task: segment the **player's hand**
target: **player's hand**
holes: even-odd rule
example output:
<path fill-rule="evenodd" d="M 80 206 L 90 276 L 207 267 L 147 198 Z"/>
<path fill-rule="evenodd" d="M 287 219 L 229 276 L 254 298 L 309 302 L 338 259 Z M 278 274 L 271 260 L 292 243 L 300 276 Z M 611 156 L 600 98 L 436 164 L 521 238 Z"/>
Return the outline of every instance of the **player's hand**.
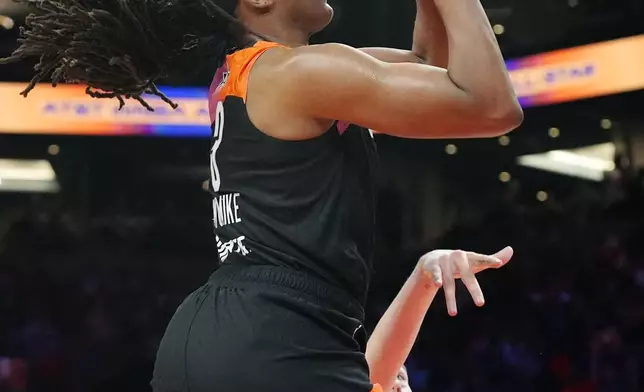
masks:
<path fill-rule="evenodd" d="M 391 392 L 410 392 L 412 391 L 409 384 L 407 373 L 406 369 L 403 366 L 399 372 L 394 385 L 391 390 Z"/>
<path fill-rule="evenodd" d="M 419 263 L 422 272 L 438 287 L 442 286 L 444 290 L 448 313 L 452 316 L 457 315 L 456 294 L 456 279 L 461 279 L 467 288 L 476 305 L 481 307 L 486 303 L 483 294 L 475 275 L 480 272 L 492 268 L 497 269 L 507 264 L 513 256 L 513 251 L 512 247 L 507 247 L 492 255 L 486 255 L 458 250 L 435 250 L 426 254 L 420 258 Z"/>

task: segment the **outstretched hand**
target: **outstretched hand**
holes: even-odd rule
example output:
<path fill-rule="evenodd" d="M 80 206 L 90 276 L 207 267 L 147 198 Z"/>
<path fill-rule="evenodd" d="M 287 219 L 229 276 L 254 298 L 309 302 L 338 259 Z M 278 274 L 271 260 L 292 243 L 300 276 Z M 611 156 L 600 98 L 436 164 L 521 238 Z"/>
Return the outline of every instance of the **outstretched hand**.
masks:
<path fill-rule="evenodd" d="M 514 254 L 512 247 L 507 247 L 492 255 L 486 255 L 458 250 L 435 250 L 426 254 L 420 258 L 419 262 L 422 272 L 432 280 L 433 284 L 444 289 L 448 313 L 452 316 L 457 315 L 456 294 L 456 279 L 461 279 L 467 288 L 476 305 L 480 307 L 485 304 L 484 296 L 475 275 L 476 274 L 487 269 L 497 269 L 507 264 Z"/>

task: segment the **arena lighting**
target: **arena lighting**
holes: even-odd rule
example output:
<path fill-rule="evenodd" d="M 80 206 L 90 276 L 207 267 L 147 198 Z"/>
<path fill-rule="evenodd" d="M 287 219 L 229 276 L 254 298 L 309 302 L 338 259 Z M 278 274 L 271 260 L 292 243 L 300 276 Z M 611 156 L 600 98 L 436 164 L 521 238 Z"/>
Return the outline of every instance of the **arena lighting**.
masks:
<path fill-rule="evenodd" d="M 498 177 L 499 177 L 499 181 L 506 183 L 511 181 L 511 174 L 507 172 L 501 172 Z"/>
<path fill-rule="evenodd" d="M 60 148 L 58 145 L 54 144 L 48 147 L 48 154 L 54 156 L 58 155 L 60 152 Z"/>
<path fill-rule="evenodd" d="M 612 143 L 601 143 L 603 144 L 594 145 L 571 150 L 555 150 L 540 154 L 525 155 L 518 158 L 518 164 L 523 166 L 592 181 L 602 181 L 606 172 L 612 172 L 615 168 L 614 158 L 615 152 L 615 145 Z"/>
<path fill-rule="evenodd" d="M 554 127 L 553 127 L 549 129 L 548 133 L 551 138 L 558 138 L 560 135 L 560 131 L 558 128 Z"/>
<path fill-rule="evenodd" d="M 56 175 L 50 163 L 46 160 L 28 160 L 6 159 L 0 159 L 0 192 L 17 192 L 40 193 L 53 193 L 58 192 L 59 188 Z"/>
<path fill-rule="evenodd" d="M 605 130 L 610 130 L 612 127 L 612 121 L 609 119 L 602 119 L 600 123 L 601 128 Z"/>

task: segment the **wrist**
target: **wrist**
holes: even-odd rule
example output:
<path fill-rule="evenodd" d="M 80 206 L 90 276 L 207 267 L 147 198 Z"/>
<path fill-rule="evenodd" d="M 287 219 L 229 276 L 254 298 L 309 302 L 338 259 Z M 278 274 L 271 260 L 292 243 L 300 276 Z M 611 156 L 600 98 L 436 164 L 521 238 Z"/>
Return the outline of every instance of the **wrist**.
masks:
<path fill-rule="evenodd" d="M 431 274 L 427 272 L 424 266 L 424 261 L 421 257 L 412 273 L 412 275 L 417 285 L 422 286 L 423 289 L 432 292 L 436 292 L 440 289 L 441 285 L 437 284 Z"/>

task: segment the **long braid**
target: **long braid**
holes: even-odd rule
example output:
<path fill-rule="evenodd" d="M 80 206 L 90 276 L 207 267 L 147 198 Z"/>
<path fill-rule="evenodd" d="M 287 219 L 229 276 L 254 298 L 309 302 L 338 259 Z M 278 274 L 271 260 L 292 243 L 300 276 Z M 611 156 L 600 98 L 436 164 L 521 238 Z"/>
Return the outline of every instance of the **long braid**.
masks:
<path fill-rule="evenodd" d="M 174 108 L 178 107 L 156 87 L 157 81 L 200 64 L 221 66 L 227 53 L 248 43 L 248 34 L 242 23 L 233 16 L 237 0 L 222 0 L 221 6 L 212 0 L 183 1 L 179 0 L 17 0 L 34 8 L 36 12 L 27 17 L 25 26 L 20 29 L 19 47 L 7 59 L 0 59 L 0 64 L 14 62 L 33 57 L 39 58 L 33 79 L 21 94 L 26 97 L 39 82 L 50 79 L 54 86 L 62 82 L 88 85 L 85 92 L 93 98 L 117 98 L 122 109 L 126 99 L 135 99 L 150 111 L 154 110 L 142 96 L 148 94 L 157 96 Z"/>

